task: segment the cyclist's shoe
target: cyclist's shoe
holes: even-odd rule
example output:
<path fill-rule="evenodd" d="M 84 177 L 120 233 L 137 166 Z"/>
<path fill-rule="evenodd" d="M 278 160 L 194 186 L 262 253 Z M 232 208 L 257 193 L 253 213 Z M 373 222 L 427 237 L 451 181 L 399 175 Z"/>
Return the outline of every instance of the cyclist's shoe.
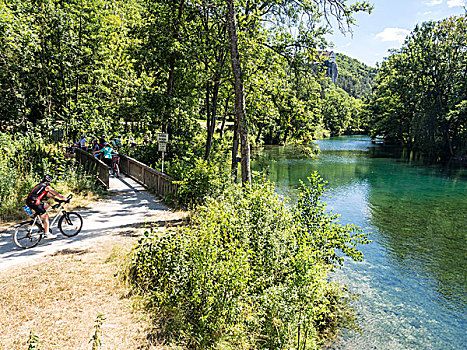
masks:
<path fill-rule="evenodd" d="M 48 233 L 44 234 L 44 238 L 47 239 L 56 239 L 57 237 L 58 236 L 53 234 L 49 231 Z"/>

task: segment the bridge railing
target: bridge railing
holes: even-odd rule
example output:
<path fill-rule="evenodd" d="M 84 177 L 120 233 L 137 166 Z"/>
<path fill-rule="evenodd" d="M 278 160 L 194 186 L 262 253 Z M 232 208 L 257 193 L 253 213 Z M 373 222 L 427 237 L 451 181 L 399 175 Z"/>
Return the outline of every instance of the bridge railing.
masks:
<path fill-rule="evenodd" d="M 95 157 L 91 154 L 80 149 L 76 148 L 75 151 L 76 160 L 83 165 L 84 169 L 86 172 L 97 176 L 98 179 L 105 187 L 107 190 L 109 187 L 109 167 L 103 162 Z"/>
<path fill-rule="evenodd" d="M 130 157 L 120 154 L 120 168 L 121 172 L 132 177 L 146 187 L 154 190 L 163 197 L 165 197 L 169 194 L 176 194 L 178 186 L 171 177 L 140 162 Z"/>

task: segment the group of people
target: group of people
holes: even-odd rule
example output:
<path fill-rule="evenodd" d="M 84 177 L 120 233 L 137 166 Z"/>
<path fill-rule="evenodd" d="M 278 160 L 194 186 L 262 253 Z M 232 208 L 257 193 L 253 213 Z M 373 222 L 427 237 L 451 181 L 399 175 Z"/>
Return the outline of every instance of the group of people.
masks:
<path fill-rule="evenodd" d="M 104 135 L 99 138 L 94 138 L 90 141 L 83 135 L 76 141 L 72 143 L 71 148 L 79 148 L 90 153 L 101 150 L 106 146 L 106 143 L 115 150 L 117 150 L 123 146 L 122 137 L 121 133 L 117 136 L 114 136 L 107 141 L 107 137 Z M 128 147 L 132 148 L 137 146 L 134 137 L 130 135 L 128 138 Z M 152 143 L 148 135 L 146 134 L 143 141 L 144 144 L 148 144 Z"/>
<path fill-rule="evenodd" d="M 105 147 L 106 142 L 113 148 L 117 150 L 122 146 L 122 142 L 121 135 L 116 136 L 112 138 L 108 141 L 105 135 L 104 135 L 98 139 L 96 138 L 92 139 L 92 141 L 88 142 L 85 136 L 82 134 L 78 141 L 74 143 L 74 146 L 86 151 L 94 152 L 95 151 L 100 150 Z"/>

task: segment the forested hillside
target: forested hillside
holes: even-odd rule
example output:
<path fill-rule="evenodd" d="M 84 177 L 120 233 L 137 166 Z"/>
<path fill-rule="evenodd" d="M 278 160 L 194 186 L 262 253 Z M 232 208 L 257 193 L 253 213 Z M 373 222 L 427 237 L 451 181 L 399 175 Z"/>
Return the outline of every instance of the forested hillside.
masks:
<path fill-rule="evenodd" d="M 374 79 L 377 73 L 377 69 L 369 66 L 355 59 L 340 53 L 336 53 L 336 63 L 337 61 L 339 71 L 336 85 L 346 91 L 351 96 L 357 98 L 362 98 L 370 94 Z"/>

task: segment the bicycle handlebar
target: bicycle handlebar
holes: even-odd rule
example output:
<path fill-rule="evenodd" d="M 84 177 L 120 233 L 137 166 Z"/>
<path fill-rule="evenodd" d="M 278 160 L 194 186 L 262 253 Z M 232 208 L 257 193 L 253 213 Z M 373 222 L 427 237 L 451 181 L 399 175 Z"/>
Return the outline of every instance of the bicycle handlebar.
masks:
<path fill-rule="evenodd" d="M 59 203 L 69 203 L 71 199 L 74 196 L 71 194 L 69 194 L 65 200 L 59 199 L 58 198 L 54 198 L 55 201 Z"/>

